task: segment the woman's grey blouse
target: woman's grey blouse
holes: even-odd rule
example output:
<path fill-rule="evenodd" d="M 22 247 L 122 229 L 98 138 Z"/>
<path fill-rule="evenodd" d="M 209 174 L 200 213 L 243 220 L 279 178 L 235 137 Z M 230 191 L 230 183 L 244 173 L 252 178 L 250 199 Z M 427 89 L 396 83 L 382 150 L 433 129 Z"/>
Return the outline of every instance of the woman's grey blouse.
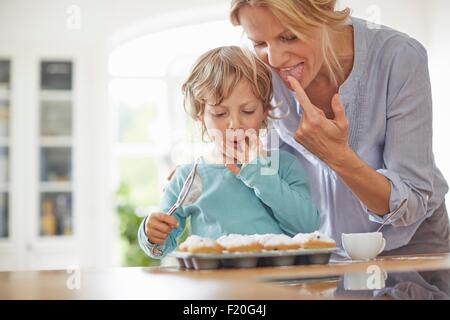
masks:
<path fill-rule="evenodd" d="M 448 250 L 449 237 L 448 230 L 448 217 L 445 210 L 444 197 L 448 190 L 447 184 L 435 163 L 432 148 L 432 102 L 426 50 L 420 43 L 407 35 L 383 26 L 377 28 L 362 19 L 350 18 L 354 33 L 354 65 L 350 75 L 340 88 L 339 92 L 349 123 L 349 144 L 360 157 L 379 173 L 387 177 L 391 184 L 390 208 L 391 212 L 397 208 L 403 199 L 407 199 L 407 206 L 382 230 L 387 241 L 386 250 L 393 250 L 407 245 L 414 236 L 414 243 L 420 243 L 421 250 L 436 252 L 437 248 L 425 248 L 434 245 L 437 241 Z M 274 72 L 274 104 L 278 106 L 274 115 L 284 118 L 273 121 L 283 148 L 296 155 L 309 175 L 312 196 L 321 213 L 321 231 L 332 236 L 341 247 L 341 233 L 375 232 L 384 219 L 368 211 L 353 193 L 331 169 L 294 140 L 293 135 L 299 123 L 302 112 L 293 94 Z M 436 227 L 422 228 L 425 232 L 416 232 L 421 224 L 425 225 L 438 210 L 440 214 L 434 224 L 443 230 L 434 242 L 427 238 L 436 231 Z"/>

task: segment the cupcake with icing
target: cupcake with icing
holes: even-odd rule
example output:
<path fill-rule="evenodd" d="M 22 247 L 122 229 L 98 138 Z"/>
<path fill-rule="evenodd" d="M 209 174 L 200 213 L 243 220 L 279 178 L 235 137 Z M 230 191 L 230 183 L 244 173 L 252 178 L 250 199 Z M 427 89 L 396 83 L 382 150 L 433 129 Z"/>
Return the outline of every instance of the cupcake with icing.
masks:
<path fill-rule="evenodd" d="M 227 252 L 234 253 L 253 252 L 257 252 L 261 251 L 263 246 L 258 242 L 254 236 L 248 235 L 232 234 L 220 237 L 217 241 Z"/>
<path fill-rule="evenodd" d="M 298 242 L 294 241 L 294 239 L 288 236 L 283 234 L 278 234 L 280 235 L 274 235 L 266 240 L 264 243 L 264 249 L 270 251 L 276 250 L 280 251 L 289 250 L 293 250 L 300 249 L 300 246 Z"/>
<path fill-rule="evenodd" d="M 293 239 L 299 244 L 301 248 L 306 249 L 313 249 L 332 248 L 336 248 L 336 243 L 333 239 L 322 233 L 316 231 L 312 233 L 300 233 L 296 235 Z"/>
<path fill-rule="evenodd" d="M 202 237 L 195 235 L 190 235 L 179 247 L 179 251 L 186 252 L 198 254 L 218 254 L 222 253 L 224 249 L 217 241 L 207 238 Z"/>

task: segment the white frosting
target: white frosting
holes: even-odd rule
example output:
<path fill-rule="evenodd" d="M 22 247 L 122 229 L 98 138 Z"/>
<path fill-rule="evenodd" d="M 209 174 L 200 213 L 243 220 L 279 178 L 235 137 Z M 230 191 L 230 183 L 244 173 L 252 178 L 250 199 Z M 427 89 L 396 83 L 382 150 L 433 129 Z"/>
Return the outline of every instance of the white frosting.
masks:
<path fill-rule="evenodd" d="M 277 235 L 275 234 L 255 234 L 253 236 L 255 240 L 256 241 L 262 245 L 263 245 L 271 238 Z"/>
<path fill-rule="evenodd" d="M 223 236 L 216 240 L 221 245 L 226 248 L 234 247 L 247 246 L 256 244 L 257 242 L 254 236 L 247 235 L 231 234 L 232 235 Z"/>
<path fill-rule="evenodd" d="M 335 243 L 335 241 L 331 238 L 317 231 L 316 231 L 312 233 L 300 233 L 296 235 L 293 239 L 298 242 L 301 243 L 307 242 L 311 240 L 318 240 L 324 242 L 331 243 Z"/>
<path fill-rule="evenodd" d="M 180 246 L 180 248 L 199 247 L 213 247 L 217 246 L 217 242 L 214 240 L 208 238 L 204 238 L 196 235 L 192 235 L 187 238 L 185 242 L 183 242 Z"/>
<path fill-rule="evenodd" d="M 302 243 L 309 241 L 311 238 L 310 234 L 300 233 L 298 234 L 293 237 L 294 241 L 296 241 L 301 244 Z"/>
<path fill-rule="evenodd" d="M 292 238 L 286 235 L 282 234 L 278 235 L 275 235 L 269 238 L 264 244 L 266 246 L 271 246 L 290 245 L 296 244 L 299 243 Z"/>
<path fill-rule="evenodd" d="M 223 236 L 216 240 L 214 240 L 196 235 L 191 235 L 180 245 L 180 249 L 186 250 L 190 247 L 214 247 L 219 244 L 226 248 L 232 248 L 244 246 L 251 246 L 257 244 L 265 246 L 279 246 L 297 244 L 302 244 L 312 240 L 318 240 L 323 242 L 335 244 L 335 241 L 331 238 L 317 231 L 312 233 L 300 233 L 292 238 L 284 234 L 260 234 L 250 235 L 232 234 Z"/>

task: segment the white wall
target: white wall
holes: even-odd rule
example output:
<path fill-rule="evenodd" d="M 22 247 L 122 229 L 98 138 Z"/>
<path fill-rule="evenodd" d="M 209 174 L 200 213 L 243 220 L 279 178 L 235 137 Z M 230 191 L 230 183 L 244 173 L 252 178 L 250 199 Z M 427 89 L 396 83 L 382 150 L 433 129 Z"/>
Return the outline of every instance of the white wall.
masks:
<path fill-rule="evenodd" d="M 437 0 L 425 1 L 421 0 L 338 0 L 339 7 L 349 7 L 352 11 L 352 15 L 360 17 L 364 19 L 377 22 L 379 24 L 388 26 L 406 33 L 412 36 L 424 44 L 428 43 L 428 34 L 427 5 Z"/>
<path fill-rule="evenodd" d="M 450 74 L 450 21 L 449 17 L 450 9 L 450 1 L 446 0 L 435 0 L 430 2 L 428 22 L 429 20 L 429 61 L 432 84 L 434 113 L 434 151 L 437 164 L 449 183 L 450 181 L 450 128 L 449 124 L 450 116 L 450 84 L 449 80 Z M 450 194 L 447 194 L 446 198 L 447 208 L 450 201 Z"/>

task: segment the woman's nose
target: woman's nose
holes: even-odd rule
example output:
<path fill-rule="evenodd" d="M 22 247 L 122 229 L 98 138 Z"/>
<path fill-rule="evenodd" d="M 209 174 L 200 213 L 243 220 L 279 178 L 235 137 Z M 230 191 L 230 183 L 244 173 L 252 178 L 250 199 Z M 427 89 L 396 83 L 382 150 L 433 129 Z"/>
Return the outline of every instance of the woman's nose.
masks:
<path fill-rule="evenodd" d="M 270 66 L 274 68 L 281 68 L 286 67 L 286 64 L 288 60 L 287 58 L 287 54 L 280 48 L 275 45 L 269 45 L 267 49 L 267 59 Z"/>

